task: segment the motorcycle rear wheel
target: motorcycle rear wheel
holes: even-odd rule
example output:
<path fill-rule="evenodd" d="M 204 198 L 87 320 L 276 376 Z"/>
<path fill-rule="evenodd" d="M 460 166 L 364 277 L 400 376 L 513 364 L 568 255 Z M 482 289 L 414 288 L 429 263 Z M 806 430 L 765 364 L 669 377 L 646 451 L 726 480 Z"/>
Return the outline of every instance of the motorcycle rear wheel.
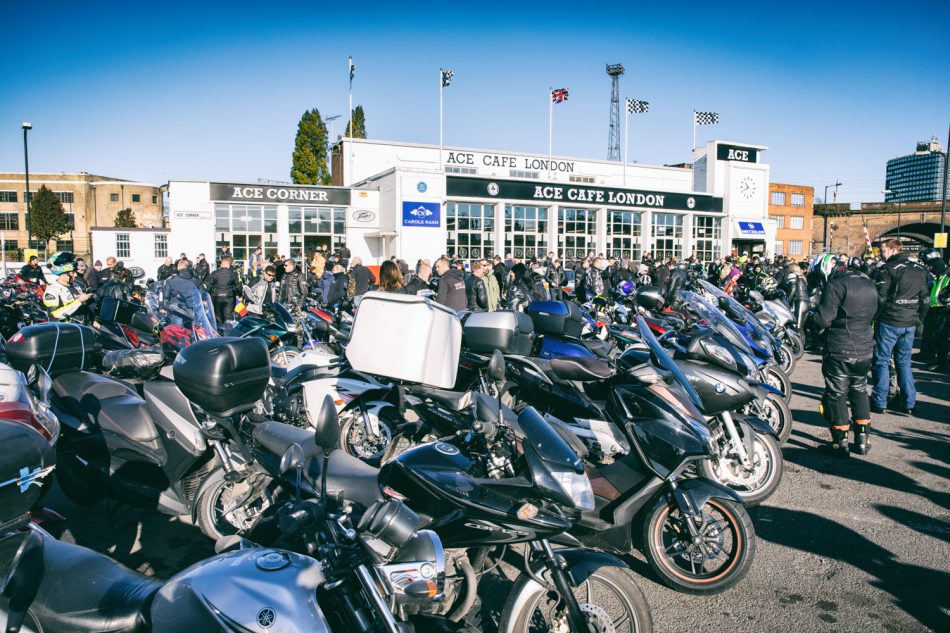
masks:
<path fill-rule="evenodd" d="M 584 583 L 573 590 L 581 609 L 594 631 L 612 630 L 625 633 L 649 633 L 653 631 L 652 616 L 648 602 L 634 580 L 632 570 L 615 567 L 601 567 L 592 573 Z M 499 633 L 519 633 L 548 632 L 554 629 L 554 618 L 563 618 L 558 594 L 537 583 L 526 574 L 522 574 L 516 581 L 504 606 L 498 628 Z"/>
<path fill-rule="evenodd" d="M 701 522 L 697 527 L 703 542 L 699 545 L 694 544 L 687 526 L 683 522 L 690 519 L 683 516 L 675 503 L 665 497 L 656 504 L 643 525 L 644 552 L 653 570 L 668 587 L 681 592 L 698 595 L 709 595 L 719 593 L 735 585 L 747 574 L 755 557 L 755 532 L 750 517 L 742 504 L 730 500 L 715 498 L 709 499 L 700 511 Z M 707 571 L 707 566 L 718 562 L 722 563 Z"/>

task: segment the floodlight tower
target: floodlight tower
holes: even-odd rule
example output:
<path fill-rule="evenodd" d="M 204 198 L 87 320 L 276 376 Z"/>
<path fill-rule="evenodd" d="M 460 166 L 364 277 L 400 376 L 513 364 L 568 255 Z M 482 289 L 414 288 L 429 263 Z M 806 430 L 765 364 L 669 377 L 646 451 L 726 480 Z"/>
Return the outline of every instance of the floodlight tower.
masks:
<path fill-rule="evenodd" d="M 606 64 L 606 71 L 612 82 L 610 108 L 609 124 L 608 147 L 608 160 L 621 160 L 620 108 L 619 85 L 619 77 L 623 74 L 625 69 L 622 64 Z"/>

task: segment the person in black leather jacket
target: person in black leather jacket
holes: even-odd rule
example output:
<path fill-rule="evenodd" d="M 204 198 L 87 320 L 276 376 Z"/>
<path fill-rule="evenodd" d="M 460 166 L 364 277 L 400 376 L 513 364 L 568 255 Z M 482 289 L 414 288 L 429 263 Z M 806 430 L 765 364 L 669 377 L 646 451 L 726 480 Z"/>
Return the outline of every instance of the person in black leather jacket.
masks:
<path fill-rule="evenodd" d="M 876 283 L 879 302 L 874 333 L 874 350 L 872 411 L 883 412 L 887 407 L 898 413 L 913 414 L 916 398 L 916 390 L 911 369 L 911 356 L 917 327 L 924 319 L 929 308 L 929 293 L 926 270 L 915 262 L 911 262 L 903 252 L 900 240 L 892 239 L 881 243 L 881 249 L 885 260 L 876 277 Z M 890 360 L 893 354 L 902 402 L 893 404 L 889 408 L 887 403 L 890 381 Z"/>
<path fill-rule="evenodd" d="M 466 280 L 466 289 L 468 305 L 469 312 L 484 312 L 488 310 L 488 293 L 484 278 L 486 271 L 482 266 L 477 264 L 472 268 L 472 273 Z"/>
<path fill-rule="evenodd" d="M 196 259 L 196 262 L 193 269 L 196 278 L 200 286 L 205 287 L 208 281 L 210 274 L 210 266 L 205 257 L 204 254 L 199 254 Z"/>
<path fill-rule="evenodd" d="M 513 266 L 511 272 L 513 277 L 508 286 L 506 298 L 508 309 L 514 311 L 522 311 L 532 302 L 533 298 L 532 285 L 532 273 L 522 262 Z"/>
<path fill-rule="evenodd" d="M 677 291 L 684 288 L 687 284 L 688 280 L 687 265 L 685 261 L 681 261 L 671 272 L 667 284 L 667 290 L 664 296 L 668 304 L 673 302 Z"/>
<path fill-rule="evenodd" d="M 803 326 L 804 320 L 804 316 L 808 310 L 809 294 L 807 282 L 798 264 L 793 263 L 789 266 L 782 285 L 781 289 L 785 294 L 790 307 L 795 315 L 799 330 Z"/>
<path fill-rule="evenodd" d="M 828 278 L 818 307 L 811 317 L 816 328 L 828 330 L 822 365 L 825 387 L 821 407 L 822 414 L 829 423 L 832 438 L 831 450 L 840 456 L 847 457 L 850 453 L 848 438 L 853 422 L 855 435 L 853 450 L 862 455 L 869 451 L 870 405 L 867 393 L 867 376 L 871 366 L 873 339 L 871 331 L 871 323 L 877 310 L 877 293 L 873 282 L 864 274 L 856 270 L 839 267 L 834 260 L 835 265 L 827 267 L 824 273 Z"/>
<path fill-rule="evenodd" d="M 552 300 L 561 300 L 563 296 L 562 288 L 565 281 L 565 273 L 559 258 L 555 257 L 546 269 L 545 278 L 548 284 Z"/>
<path fill-rule="evenodd" d="M 300 271 L 296 269 L 296 262 L 291 258 L 287 258 L 284 262 L 284 275 L 280 284 L 279 297 L 279 301 L 291 310 L 302 305 L 306 298 L 308 293 L 308 286 L 304 274 Z"/>
<path fill-rule="evenodd" d="M 467 309 L 468 301 L 464 276 L 462 271 L 450 266 L 448 260 L 441 257 L 435 264 L 435 271 L 439 276 L 438 289 L 436 297 L 437 302 L 457 312 Z"/>
<path fill-rule="evenodd" d="M 216 319 L 219 325 L 223 325 L 228 320 L 232 318 L 235 297 L 239 296 L 242 289 L 235 271 L 231 268 L 232 260 L 229 255 L 222 255 L 220 263 L 220 267 L 211 273 L 208 285 L 208 291 L 211 297 Z M 191 279 L 197 286 L 197 279 L 193 277 L 193 272 L 189 269 Z"/>

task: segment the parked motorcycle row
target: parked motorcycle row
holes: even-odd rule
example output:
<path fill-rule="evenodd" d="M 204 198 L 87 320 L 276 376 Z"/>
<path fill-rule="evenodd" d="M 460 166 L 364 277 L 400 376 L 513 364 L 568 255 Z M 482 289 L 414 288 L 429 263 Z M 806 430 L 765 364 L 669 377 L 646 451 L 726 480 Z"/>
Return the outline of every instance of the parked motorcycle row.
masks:
<path fill-rule="evenodd" d="M 499 631 L 652 631 L 651 611 L 625 558 L 639 549 L 660 581 L 685 594 L 715 594 L 739 583 L 755 562 L 756 535 L 746 508 L 766 500 L 780 485 L 783 469 L 781 448 L 792 429 L 789 376 L 804 347 L 792 313 L 783 302 L 754 295 L 741 302 L 698 280 L 667 299 L 650 285 L 590 303 L 536 301 L 524 312 L 456 313 L 424 297 L 368 292 L 356 306 L 273 308 L 221 333 L 207 293 L 154 286 L 141 305 L 112 298 L 99 305 L 95 326 L 20 320 L 5 344 L 5 365 L 0 366 L 0 435 L 5 445 L 0 474 L 0 621 L 8 631 L 483 631 L 479 580 L 502 564 L 517 570 L 497 624 Z M 144 577 L 89 549 L 58 541 L 43 529 L 42 497 L 54 478 L 70 501 L 89 506 L 109 497 L 189 519 L 214 543 L 217 554 L 163 581 Z"/>

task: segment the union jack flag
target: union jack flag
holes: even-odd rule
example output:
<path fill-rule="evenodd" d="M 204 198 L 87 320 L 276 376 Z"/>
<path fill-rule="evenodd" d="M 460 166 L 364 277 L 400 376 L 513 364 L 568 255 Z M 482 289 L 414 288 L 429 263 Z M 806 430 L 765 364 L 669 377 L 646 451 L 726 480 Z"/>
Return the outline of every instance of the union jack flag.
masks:
<path fill-rule="evenodd" d="M 560 88 L 558 89 L 552 89 L 551 93 L 552 103 L 561 103 L 568 100 L 569 92 L 568 88 Z"/>

